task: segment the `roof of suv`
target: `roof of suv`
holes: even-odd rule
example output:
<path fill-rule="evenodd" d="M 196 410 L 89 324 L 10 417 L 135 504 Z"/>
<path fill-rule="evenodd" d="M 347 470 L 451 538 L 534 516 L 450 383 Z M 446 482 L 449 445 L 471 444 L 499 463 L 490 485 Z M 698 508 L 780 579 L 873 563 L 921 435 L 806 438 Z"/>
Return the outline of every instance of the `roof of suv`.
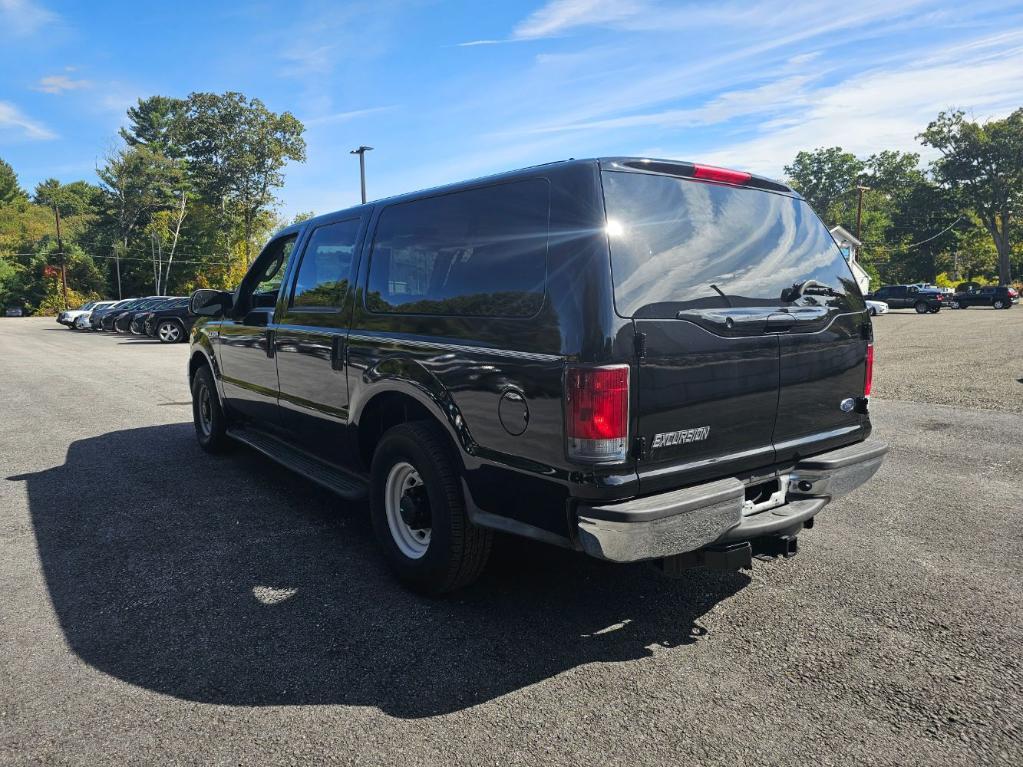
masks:
<path fill-rule="evenodd" d="M 364 204 L 329 212 L 286 227 L 278 231 L 274 236 L 299 231 L 309 225 L 335 218 L 341 212 L 354 212 L 362 208 L 420 198 L 424 196 L 455 191 L 487 182 L 494 182 L 532 175 L 540 168 L 565 167 L 584 165 L 596 165 L 602 169 L 611 169 L 621 171 L 642 172 L 696 178 L 694 171 L 698 168 L 720 170 L 714 167 L 685 161 L 634 157 L 604 157 L 602 158 L 571 159 L 541 164 L 404 193 L 368 202 Z M 801 199 L 800 195 L 788 185 L 766 177 L 742 172 L 750 178 L 743 186 L 781 193 Z"/>

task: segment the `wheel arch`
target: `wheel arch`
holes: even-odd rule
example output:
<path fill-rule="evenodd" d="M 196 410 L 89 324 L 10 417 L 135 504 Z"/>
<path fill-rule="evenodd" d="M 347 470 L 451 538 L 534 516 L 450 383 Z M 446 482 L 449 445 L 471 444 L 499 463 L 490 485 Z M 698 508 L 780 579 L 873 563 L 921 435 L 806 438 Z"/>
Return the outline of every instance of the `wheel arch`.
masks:
<path fill-rule="evenodd" d="M 448 392 L 434 378 L 430 387 L 427 381 L 404 377 L 388 377 L 377 381 L 363 392 L 357 401 L 350 403 L 350 414 L 357 438 L 358 454 L 364 466 L 369 467 L 376 446 L 385 432 L 396 425 L 413 421 L 426 420 L 436 422 L 445 432 L 460 463 L 464 468 L 467 459 L 474 451 L 474 445 L 460 411 Z"/>

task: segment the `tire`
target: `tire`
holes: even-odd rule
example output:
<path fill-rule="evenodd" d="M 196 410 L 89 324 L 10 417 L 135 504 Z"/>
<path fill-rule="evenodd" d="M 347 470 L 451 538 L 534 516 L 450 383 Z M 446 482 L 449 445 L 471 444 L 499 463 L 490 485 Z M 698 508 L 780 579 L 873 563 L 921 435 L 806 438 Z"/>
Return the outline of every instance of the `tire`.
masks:
<path fill-rule="evenodd" d="M 493 536 L 492 531 L 473 525 L 468 518 L 456 459 L 446 433 L 436 423 L 417 421 L 396 426 L 387 431 L 379 442 L 372 460 L 370 512 L 375 535 L 385 557 L 400 581 L 415 592 L 431 595 L 439 595 L 465 586 L 477 579 L 482 572 L 489 556 Z M 405 514 L 419 520 L 420 527 Z"/>
<path fill-rule="evenodd" d="M 195 374 L 192 385 L 193 420 L 198 443 L 202 449 L 209 453 L 214 454 L 225 452 L 233 444 L 226 433 L 227 419 L 218 398 L 216 387 L 210 367 L 203 365 Z"/>
<path fill-rule="evenodd" d="M 941 307 L 934 307 L 928 310 L 931 313 L 937 314 L 940 310 Z"/>
<path fill-rule="evenodd" d="M 994 309 L 1001 309 L 1005 308 L 1005 303 L 1000 299 L 996 299 L 993 304 Z"/>
<path fill-rule="evenodd" d="M 156 330 L 156 337 L 163 343 L 175 343 L 180 342 L 184 337 L 183 327 L 178 322 L 171 320 L 164 320 L 159 323 Z"/>
<path fill-rule="evenodd" d="M 875 308 L 871 307 L 869 311 L 869 315 L 872 317 L 876 317 L 877 315 L 877 311 Z"/>
<path fill-rule="evenodd" d="M 929 309 L 928 304 L 924 301 L 918 301 L 915 305 L 915 311 L 919 314 L 924 314 L 928 313 Z"/>

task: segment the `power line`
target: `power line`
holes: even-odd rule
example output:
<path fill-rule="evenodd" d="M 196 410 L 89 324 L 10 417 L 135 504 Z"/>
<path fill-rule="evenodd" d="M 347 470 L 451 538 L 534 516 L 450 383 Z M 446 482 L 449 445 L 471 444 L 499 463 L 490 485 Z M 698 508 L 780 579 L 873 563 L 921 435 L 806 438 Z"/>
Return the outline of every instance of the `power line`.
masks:
<path fill-rule="evenodd" d="M 175 258 L 173 264 L 189 264 L 212 265 L 231 266 L 242 262 L 241 257 L 235 262 L 230 261 L 188 260 Z M 155 259 L 151 258 L 132 257 L 120 256 L 119 260 L 124 261 L 133 261 L 151 263 Z M 91 255 L 84 253 L 82 254 L 93 259 L 118 260 L 117 256 Z M 21 256 L 50 255 L 28 252 L 26 253 L 0 253 L 0 255 Z M 168 261 L 165 257 L 164 262 Z"/>

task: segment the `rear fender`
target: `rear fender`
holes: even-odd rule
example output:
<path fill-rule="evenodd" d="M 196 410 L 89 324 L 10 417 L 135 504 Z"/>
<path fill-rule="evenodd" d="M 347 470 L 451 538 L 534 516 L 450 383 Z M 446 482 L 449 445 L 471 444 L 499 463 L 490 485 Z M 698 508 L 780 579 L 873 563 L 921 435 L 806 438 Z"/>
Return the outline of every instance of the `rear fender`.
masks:
<path fill-rule="evenodd" d="M 449 433 L 459 448 L 468 469 L 479 465 L 479 461 L 471 458 L 478 451 L 461 411 L 443 384 L 422 365 L 410 357 L 394 356 L 383 359 L 362 374 L 362 386 L 355 392 L 350 404 L 351 421 L 357 425 L 367 404 L 377 395 L 387 392 L 401 393 L 414 399 L 425 407 Z"/>

